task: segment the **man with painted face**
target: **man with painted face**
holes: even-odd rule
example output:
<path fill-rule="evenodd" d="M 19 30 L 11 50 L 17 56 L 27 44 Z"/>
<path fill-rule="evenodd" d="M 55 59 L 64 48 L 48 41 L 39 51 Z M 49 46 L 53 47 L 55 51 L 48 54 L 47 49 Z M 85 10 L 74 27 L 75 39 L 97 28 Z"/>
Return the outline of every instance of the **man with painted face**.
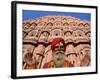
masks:
<path fill-rule="evenodd" d="M 53 60 L 49 62 L 44 64 L 43 68 L 54 68 L 67 67 L 73 67 L 73 64 L 72 64 L 66 60 L 65 59 L 65 43 L 64 39 L 60 38 L 54 38 L 51 43 L 52 54 Z"/>

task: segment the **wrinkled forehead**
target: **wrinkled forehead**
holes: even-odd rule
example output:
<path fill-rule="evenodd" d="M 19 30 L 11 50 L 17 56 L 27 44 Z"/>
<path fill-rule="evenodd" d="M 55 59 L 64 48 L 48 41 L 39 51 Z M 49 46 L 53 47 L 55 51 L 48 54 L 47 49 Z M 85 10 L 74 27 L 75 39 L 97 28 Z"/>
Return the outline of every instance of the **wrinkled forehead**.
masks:
<path fill-rule="evenodd" d="M 55 45 L 57 46 L 64 46 L 62 42 L 60 42 Z"/>

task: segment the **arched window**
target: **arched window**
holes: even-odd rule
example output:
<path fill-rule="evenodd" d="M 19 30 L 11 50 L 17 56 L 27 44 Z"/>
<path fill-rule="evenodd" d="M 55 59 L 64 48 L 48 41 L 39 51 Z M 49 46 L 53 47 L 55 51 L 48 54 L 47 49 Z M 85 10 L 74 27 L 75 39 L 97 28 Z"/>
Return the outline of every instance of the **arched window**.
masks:
<path fill-rule="evenodd" d="M 81 22 L 78 26 L 81 28 L 85 27 L 84 26 L 83 22 L 82 24 Z"/>
<path fill-rule="evenodd" d="M 84 32 L 81 30 L 74 30 L 73 33 L 74 37 L 83 37 L 84 36 Z"/>
<path fill-rule="evenodd" d="M 42 34 L 40 35 L 47 37 L 48 37 L 49 33 L 48 31 L 44 31 L 40 33 Z"/>
<path fill-rule="evenodd" d="M 63 26 L 68 26 L 70 25 L 66 22 L 67 23 L 63 23 Z"/>
<path fill-rule="evenodd" d="M 62 34 L 60 29 L 55 29 L 53 30 L 52 31 L 52 36 L 61 36 L 61 34 Z"/>
<path fill-rule="evenodd" d="M 50 21 L 48 24 L 47 22 L 47 26 L 50 25 L 48 26 L 53 26 L 53 25 Z"/>
<path fill-rule="evenodd" d="M 68 18 L 63 18 L 63 22 L 64 20 L 66 23 L 67 19 Z"/>
<path fill-rule="evenodd" d="M 86 27 L 90 27 L 89 23 L 85 23 L 84 26 Z"/>
<path fill-rule="evenodd" d="M 30 25 L 31 24 L 27 23 L 23 26 L 24 31 L 25 30 L 29 29 Z"/>
<path fill-rule="evenodd" d="M 63 34 L 67 37 L 72 35 L 72 32 L 70 31 L 67 31 Z"/>
<path fill-rule="evenodd" d="M 91 37 L 91 32 L 89 31 L 84 34 L 89 38 Z"/>
<path fill-rule="evenodd" d="M 38 25 L 36 23 L 32 23 L 30 27 L 31 30 L 36 29 L 34 28 Z"/>
<path fill-rule="evenodd" d="M 34 37 L 38 37 L 38 31 L 36 30 L 34 30 L 30 32 L 29 35 L 29 36 Z"/>

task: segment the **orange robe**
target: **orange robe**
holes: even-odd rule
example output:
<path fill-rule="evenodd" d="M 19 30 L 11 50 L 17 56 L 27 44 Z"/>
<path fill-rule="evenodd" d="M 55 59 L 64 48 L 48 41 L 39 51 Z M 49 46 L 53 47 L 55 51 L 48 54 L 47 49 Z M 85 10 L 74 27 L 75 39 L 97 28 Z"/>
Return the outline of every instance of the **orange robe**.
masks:
<path fill-rule="evenodd" d="M 44 64 L 43 68 L 56 68 L 54 64 L 53 60 L 49 62 Z M 66 60 L 65 60 L 63 65 L 61 66 L 64 67 L 74 67 L 74 65 L 69 62 Z"/>

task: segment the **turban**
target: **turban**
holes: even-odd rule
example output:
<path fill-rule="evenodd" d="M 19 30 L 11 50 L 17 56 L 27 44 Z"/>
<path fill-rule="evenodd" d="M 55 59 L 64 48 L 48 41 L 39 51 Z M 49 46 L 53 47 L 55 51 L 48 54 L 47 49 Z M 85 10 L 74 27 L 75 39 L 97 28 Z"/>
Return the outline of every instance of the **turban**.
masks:
<path fill-rule="evenodd" d="M 56 45 L 57 44 L 61 42 L 64 46 L 64 52 L 65 50 L 65 43 L 64 39 L 60 38 L 54 38 L 51 43 L 51 48 L 53 51 Z"/>

